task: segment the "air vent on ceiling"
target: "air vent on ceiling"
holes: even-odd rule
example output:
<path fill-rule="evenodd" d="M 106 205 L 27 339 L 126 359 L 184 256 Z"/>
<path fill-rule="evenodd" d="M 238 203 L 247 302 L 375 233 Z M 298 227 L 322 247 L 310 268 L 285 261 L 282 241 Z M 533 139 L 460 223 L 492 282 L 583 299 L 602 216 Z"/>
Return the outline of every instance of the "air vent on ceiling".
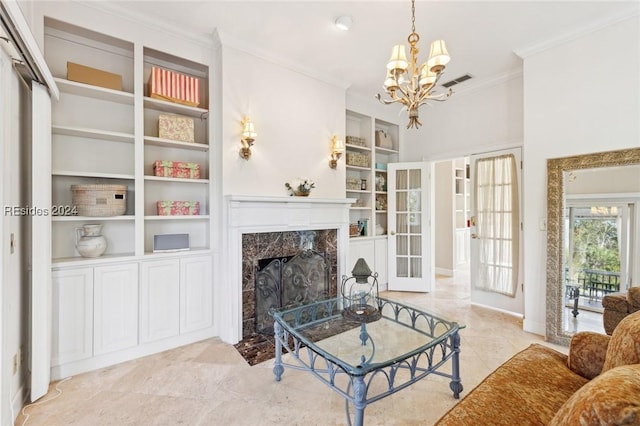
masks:
<path fill-rule="evenodd" d="M 442 84 L 443 87 L 448 88 L 463 82 L 472 78 L 473 77 L 469 74 L 465 74 L 457 78 L 451 80 Z"/>

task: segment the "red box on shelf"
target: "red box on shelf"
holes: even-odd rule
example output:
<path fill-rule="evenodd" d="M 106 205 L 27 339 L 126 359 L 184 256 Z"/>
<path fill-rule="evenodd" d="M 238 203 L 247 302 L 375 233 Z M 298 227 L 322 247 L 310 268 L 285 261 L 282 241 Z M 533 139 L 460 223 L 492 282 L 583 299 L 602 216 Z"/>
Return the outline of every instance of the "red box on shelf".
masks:
<path fill-rule="evenodd" d="M 197 107 L 200 103 L 200 80 L 199 78 L 157 67 L 152 67 L 149 83 L 149 97 L 166 100 L 185 105 Z"/>
<path fill-rule="evenodd" d="M 200 165 L 192 162 L 181 162 L 166 160 L 156 160 L 153 167 L 155 176 L 181 178 L 196 179 L 200 179 L 201 173 Z"/>
<path fill-rule="evenodd" d="M 200 203 L 197 201 L 157 201 L 157 211 L 158 215 L 163 216 L 171 216 L 194 215 L 200 215 Z"/>

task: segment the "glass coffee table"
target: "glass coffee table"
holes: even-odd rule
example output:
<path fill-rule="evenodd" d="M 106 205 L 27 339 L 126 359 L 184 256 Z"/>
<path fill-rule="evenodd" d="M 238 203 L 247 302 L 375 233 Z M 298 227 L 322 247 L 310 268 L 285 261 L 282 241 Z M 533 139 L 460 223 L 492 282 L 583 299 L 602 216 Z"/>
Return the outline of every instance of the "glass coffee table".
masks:
<path fill-rule="evenodd" d="M 334 298 L 288 309 L 273 310 L 269 313 L 274 319 L 274 332 L 276 344 L 276 356 L 273 370 L 277 381 L 281 380 L 285 367 L 308 371 L 344 398 L 347 422 L 351 426 L 350 406 L 353 406 L 354 425 L 363 426 L 365 408 L 370 404 L 409 386 L 432 373 L 449 378 L 454 398 L 458 398 L 463 389 L 461 382 L 459 368 L 460 337 L 458 332 L 463 326 L 399 302 L 379 297 L 382 318 L 371 322 L 358 322 L 342 316 L 342 298 Z M 282 359 L 283 348 L 291 355 L 297 364 L 284 363 Z M 450 372 L 440 370 L 450 359 L 451 363 Z"/>

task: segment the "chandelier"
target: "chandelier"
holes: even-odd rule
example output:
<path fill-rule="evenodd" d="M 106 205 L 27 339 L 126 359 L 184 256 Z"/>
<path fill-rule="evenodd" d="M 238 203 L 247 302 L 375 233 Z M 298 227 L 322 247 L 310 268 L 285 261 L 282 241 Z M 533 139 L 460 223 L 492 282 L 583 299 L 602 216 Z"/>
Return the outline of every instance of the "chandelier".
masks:
<path fill-rule="evenodd" d="M 436 93 L 434 90 L 450 58 L 446 49 L 444 40 L 437 40 L 432 42 L 429 57 L 426 63 L 418 65 L 418 56 L 419 50 L 417 46 L 420 37 L 415 30 L 415 0 L 412 0 L 412 31 L 408 37 L 410 48 L 410 62 L 407 61 L 404 45 L 395 45 L 392 50 L 391 57 L 387 65 L 387 72 L 383 87 L 391 99 L 382 99 L 381 95 L 377 94 L 377 99 L 384 104 L 401 103 L 408 110 L 409 120 L 407 128 L 419 128 L 422 124 L 419 120 L 418 108 L 430 101 L 444 101 L 450 97 L 452 93 L 450 88 L 447 93 Z"/>

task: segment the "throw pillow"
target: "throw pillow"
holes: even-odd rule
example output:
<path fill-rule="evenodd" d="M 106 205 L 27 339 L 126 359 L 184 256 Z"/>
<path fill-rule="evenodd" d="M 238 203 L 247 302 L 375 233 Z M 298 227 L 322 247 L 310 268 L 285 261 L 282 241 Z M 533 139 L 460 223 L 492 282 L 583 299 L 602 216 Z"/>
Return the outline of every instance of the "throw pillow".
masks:
<path fill-rule="evenodd" d="M 608 346 L 605 361 L 602 369 L 602 373 L 619 366 L 640 363 L 640 310 L 625 317 L 618 325 L 613 332 Z"/>
<path fill-rule="evenodd" d="M 592 426 L 619 425 L 640 425 L 640 364 L 617 367 L 604 373 L 587 383 L 570 397 L 563 405 L 550 422 L 549 426 L 559 426 L 588 425 Z"/>

